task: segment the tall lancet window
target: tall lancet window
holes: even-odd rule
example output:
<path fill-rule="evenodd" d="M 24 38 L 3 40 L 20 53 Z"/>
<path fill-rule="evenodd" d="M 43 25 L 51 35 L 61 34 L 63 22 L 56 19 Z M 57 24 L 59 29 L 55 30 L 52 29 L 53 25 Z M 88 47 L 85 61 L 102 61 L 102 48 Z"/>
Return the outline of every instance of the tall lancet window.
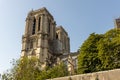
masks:
<path fill-rule="evenodd" d="M 41 19 L 41 17 L 39 17 L 38 22 L 38 31 L 40 31 Z"/>
<path fill-rule="evenodd" d="M 50 34 L 50 27 L 51 25 L 50 20 L 48 20 L 48 34 Z"/>
<path fill-rule="evenodd" d="M 33 23 L 32 34 L 33 36 L 35 33 L 36 23 L 36 19 L 34 17 Z"/>

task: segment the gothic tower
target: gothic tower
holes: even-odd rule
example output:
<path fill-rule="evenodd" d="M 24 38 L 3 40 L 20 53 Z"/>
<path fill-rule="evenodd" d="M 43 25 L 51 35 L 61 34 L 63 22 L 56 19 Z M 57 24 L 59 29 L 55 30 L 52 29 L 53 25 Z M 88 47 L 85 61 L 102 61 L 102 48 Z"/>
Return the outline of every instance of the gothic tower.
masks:
<path fill-rule="evenodd" d="M 69 54 L 70 50 L 69 39 L 67 32 L 61 27 L 63 26 L 57 27 L 56 26 L 56 22 L 55 22 L 53 17 L 48 11 L 46 8 L 40 8 L 42 9 L 34 10 L 33 12 L 33 10 L 29 12 L 27 17 L 26 19 L 26 23 L 24 35 L 22 37 L 22 46 L 21 57 L 24 56 L 29 56 L 27 57 L 36 56 L 40 61 L 40 62 L 44 64 L 46 62 L 47 62 L 51 64 L 55 62 L 58 57 L 64 54 Z"/>
<path fill-rule="evenodd" d="M 115 19 L 115 27 L 116 29 L 120 28 L 120 18 L 116 18 L 118 19 Z"/>

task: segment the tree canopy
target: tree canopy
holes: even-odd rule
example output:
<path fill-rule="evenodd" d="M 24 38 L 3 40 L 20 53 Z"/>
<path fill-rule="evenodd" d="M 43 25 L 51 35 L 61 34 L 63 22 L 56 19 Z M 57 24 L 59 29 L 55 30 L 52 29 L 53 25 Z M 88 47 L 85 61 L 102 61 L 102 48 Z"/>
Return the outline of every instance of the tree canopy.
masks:
<path fill-rule="evenodd" d="M 90 35 L 87 40 L 86 39 L 82 45 L 79 50 L 80 52 L 79 56 L 78 57 L 78 73 L 87 73 L 94 72 L 98 71 L 111 69 L 118 68 L 120 67 L 120 56 L 119 58 L 120 54 L 120 31 L 119 29 L 115 30 L 117 29 L 114 29 L 110 30 L 104 34 L 96 34 L 94 33 L 90 34 Z"/>
<path fill-rule="evenodd" d="M 23 59 L 16 61 L 14 61 L 13 68 L 2 75 L 2 80 L 42 80 L 49 79 L 53 78 L 66 76 L 68 75 L 68 71 L 66 70 L 66 66 L 62 63 L 51 68 L 50 67 L 46 67 L 44 70 L 40 70 L 40 64 L 39 60 L 34 57 L 28 58 L 29 57 L 24 57 Z"/>

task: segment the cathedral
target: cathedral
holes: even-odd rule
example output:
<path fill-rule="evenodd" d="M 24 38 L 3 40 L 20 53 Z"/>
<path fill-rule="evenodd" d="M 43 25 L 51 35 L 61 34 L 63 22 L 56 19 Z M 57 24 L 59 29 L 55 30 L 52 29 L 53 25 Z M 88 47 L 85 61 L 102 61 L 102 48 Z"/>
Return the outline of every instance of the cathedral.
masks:
<path fill-rule="evenodd" d="M 116 29 L 120 29 L 120 17 L 116 19 L 115 18 L 114 24 L 115 22 L 115 27 Z"/>
<path fill-rule="evenodd" d="M 64 62 L 68 67 L 68 69 L 69 71 L 77 67 L 77 57 L 78 53 L 70 53 L 70 39 L 67 32 L 65 30 L 62 26 L 56 26 L 56 23 L 53 17 L 45 7 L 42 8 L 37 10 L 33 10 L 28 13 L 26 20 L 25 31 L 22 37 L 22 44 L 21 57 L 26 56 L 30 57 L 33 56 L 34 56 L 39 59 L 39 60 L 43 66 L 51 66 L 58 63 L 60 61 Z"/>

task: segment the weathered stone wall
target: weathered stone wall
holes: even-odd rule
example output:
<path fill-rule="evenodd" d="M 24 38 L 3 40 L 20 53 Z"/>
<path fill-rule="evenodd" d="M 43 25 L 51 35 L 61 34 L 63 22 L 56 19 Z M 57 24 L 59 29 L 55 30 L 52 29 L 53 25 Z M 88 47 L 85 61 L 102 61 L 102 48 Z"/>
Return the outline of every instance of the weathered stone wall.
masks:
<path fill-rule="evenodd" d="M 50 80 L 120 80 L 120 69 L 116 69 L 114 70 L 104 71 L 92 73 L 84 74 L 71 76 L 63 77 L 51 79 L 47 79 Z"/>

